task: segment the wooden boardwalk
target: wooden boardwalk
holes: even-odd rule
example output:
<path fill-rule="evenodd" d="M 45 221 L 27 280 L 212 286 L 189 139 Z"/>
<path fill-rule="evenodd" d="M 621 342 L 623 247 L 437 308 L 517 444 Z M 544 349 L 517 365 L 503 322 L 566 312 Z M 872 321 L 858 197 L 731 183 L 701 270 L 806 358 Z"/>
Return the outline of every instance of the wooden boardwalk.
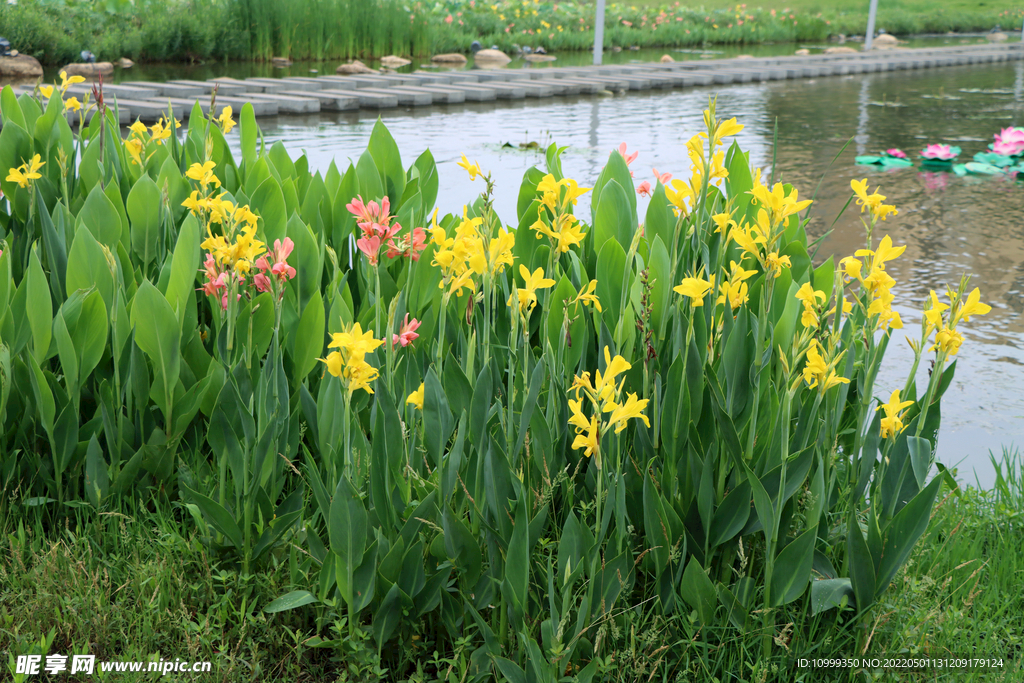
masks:
<path fill-rule="evenodd" d="M 157 120 L 173 106 L 175 118 L 186 119 L 196 101 L 208 112 L 211 93 L 217 85 L 216 109 L 229 104 L 237 114 L 244 102 L 252 103 L 256 117 L 365 109 L 379 110 L 400 107 L 419 107 L 495 100 L 593 95 L 624 91 L 717 86 L 743 83 L 994 63 L 1024 59 L 1024 44 L 1012 43 L 892 50 L 838 54 L 590 66 L 374 74 L 343 76 L 232 79 L 219 78 L 208 81 L 178 80 L 164 83 L 135 81 L 105 86 L 106 97 L 117 102 L 121 122 Z M 85 83 L 68 90 L 81 99 L 88 87 Z M 14 91 L 31 91 L 23 86 Z"/>

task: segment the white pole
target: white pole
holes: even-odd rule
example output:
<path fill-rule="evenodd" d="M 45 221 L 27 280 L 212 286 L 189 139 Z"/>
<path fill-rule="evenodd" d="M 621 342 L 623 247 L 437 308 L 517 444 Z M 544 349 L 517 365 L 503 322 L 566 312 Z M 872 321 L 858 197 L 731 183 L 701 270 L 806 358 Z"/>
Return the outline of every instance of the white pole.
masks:
<path fill-rule="evenodd" d="M 873 36 L 875 29 L 875 25 L 878 0 L 870 0 L 870 5 L 867 29 L 864 46 L 865 51 L 872 49 Z"/>
<path fill-rule="evenodd" d="M 595 20 L 595 36 L 593 52 L 593 65 L 602 65 L 603 42 L 605 13 L 605 0 L 597 0 L 597 4 Z"/>

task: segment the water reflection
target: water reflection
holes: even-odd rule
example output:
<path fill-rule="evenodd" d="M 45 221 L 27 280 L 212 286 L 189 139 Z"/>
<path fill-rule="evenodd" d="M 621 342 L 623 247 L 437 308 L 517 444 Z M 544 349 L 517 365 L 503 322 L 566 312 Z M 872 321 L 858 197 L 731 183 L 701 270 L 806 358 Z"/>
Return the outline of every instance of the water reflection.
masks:
<path fill-rule="evenodd" d="M 958 178 L 949 174 L 905 169 L 886 172 L 854 165 L 853 156 L 899 146 L 913 156 L 927 142 L 950 142 L 962 146 L 966 158 L 983 149 L 1001 127 L 1024 124 L 1024 63 L 742 85 L 717 91 L 719 111 L 746 124 L 738 139 L 756 167 L 771 164 L 773 133 L 778 130 L 776 175 L 800 188 L 802 196 L 810 196 L 821 181 L 807 231 L 814 237 L 825 235 L 818 258 L 850 254 L 864 246 L 864 231 L 854 210 L 838 217 L 850 194 L 850 179 L 868 177 L 901 211 L 884 226 L 897 244 L 907 244 L 906 254 L 890 266 L 900 312 L 911 335 L 919 333 L 921 302 L 931 289 L 942 291 L 967 271 L 993 308 L 989 316 L 973 319 L 966 327 L 955 380 L 947 393 L 937 457 L 972 480 L 975 467 L 984 483 L 992 480 L 987 453 L 1011 442 L 1024 446 L 1024 281 L 1024 183 L 996 177 Z M 611 150 L 624 141 L 641 153 L 633 168 L 638 182 L 652 177 L 651 166 L 680 176 L 688 166 L 685 142 L 702 127 L 701 113 L 714 89 L 695 89 L 601 98 L 566 98 L 489 103 L 394 111 L 382 114 L 408 163 L 425 148 L 430 148 L 440 167 L 439 205 L 446 211 L 457 211 L 480 191 L 454 164 L 463 152 L 496 175 L 499 191 L 495 209 L 506 222 L 516 222 L 516 189 L 524 172 L 532 165 L 543 165 L 543 152 L 517 149 L 521 140 L 550 141 L 569 146 L 563 157 L 563 172 L 591 186 Z M 281 140 L 292 154 L 307 152 L 311 168 L 326 170 L 332 159 L 356 158 L 364 149 L 376 114 L 361 112 L 261 120 L 268 144 Z M 901 339 L 894 339 L 878 382 L 879 396 L 903 385 L 911 351 Z M 922 367 L 919 383 L 927 380 L 927 367 Z M 581 202 L 580 215 L 589 215 L 589 207 Z"/>

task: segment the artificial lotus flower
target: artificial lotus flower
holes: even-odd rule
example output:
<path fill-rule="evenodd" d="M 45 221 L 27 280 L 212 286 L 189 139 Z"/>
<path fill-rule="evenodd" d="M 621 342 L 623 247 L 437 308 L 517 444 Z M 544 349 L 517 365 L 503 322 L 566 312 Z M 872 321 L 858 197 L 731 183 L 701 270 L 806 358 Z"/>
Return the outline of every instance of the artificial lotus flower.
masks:
<path fill-rule="evenodd" d="M 420 327 L 421 322 L 415 318 L 410 321 L 408 312 L 404 317 L 402 326 L 399 333 L 392 335 L 392 346 L 398 346 L 405 347 L 411 344 L 420 335 L 415 331 Z"/>
<path fill-rule="evenodd" d="M 896 148 L 891 148 L 884 151 L 884 155 L 895 158 L 902 159 L 907 159 L 908 155 L 900 149 Z"/>
<path fill-rule="evenodd" d="M 992 148 L 995 153 L 1007 156 L 1015 156 L 1024 155 L 1024 128 L 1007 127 L 995 135 L 995 141 Z"/>
<path fill-rule="evenodd" d="M 960 154 L 961 150 L 959 147 L 942 144 L 929 144 L 921 152 L 921 158 L 931 161 L 950 161 L 956 158 Z"/>

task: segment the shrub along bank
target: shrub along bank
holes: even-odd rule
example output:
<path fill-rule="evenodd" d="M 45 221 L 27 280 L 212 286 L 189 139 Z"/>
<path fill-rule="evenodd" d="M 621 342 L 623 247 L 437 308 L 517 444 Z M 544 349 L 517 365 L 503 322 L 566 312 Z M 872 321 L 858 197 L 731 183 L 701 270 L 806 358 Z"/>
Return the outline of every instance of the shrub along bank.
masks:
<path fill-rule="evenodd" d="M 388 0 L 183 0 L 172 2 L 107 3 L 24 0 L 15 5 L 0 3 L 0 32 L 17 49 L 54 66 L 77 60 L 84 48 L 109 61 L 126 56 L 136 61 L 267 60 L 274 56 L 318 60 L 378 57 L 388 54 L 427 55 L 440 52 L 467 51 L 474 40 L 510 51 L 517 46 L 543 46 L 549 51 L 590 49 L 593 44 L 593 7 L 591 3 L 453 0 L 435 3 Z M 708 9 L 675 5 L 609 5 L 606 17 L 606 47 L 689 47 L 718 44 L 754 44 L 766 42 L 823 41 L 833 34 L 863 34 L 867 14 L 845 8 L 723 7 Z M 879 25 L 896 34 L 988 30 L 997 24 L 1008 30 L 1020 26 L 1022 11 L 1006 3 L 979 9 L 887 5 L 880 10 Z"/>

